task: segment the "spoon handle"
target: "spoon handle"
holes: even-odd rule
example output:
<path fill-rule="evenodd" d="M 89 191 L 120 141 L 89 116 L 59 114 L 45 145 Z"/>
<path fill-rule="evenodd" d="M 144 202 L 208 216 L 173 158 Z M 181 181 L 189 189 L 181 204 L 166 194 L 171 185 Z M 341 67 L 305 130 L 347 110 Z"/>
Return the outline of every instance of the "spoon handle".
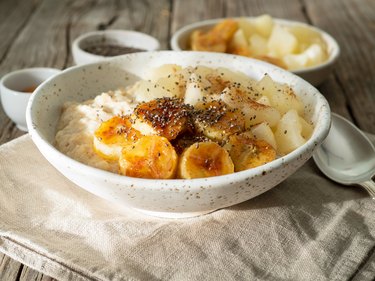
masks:
<path fill-rule="evenodd" d="M 359 184 L 363 187 L 364 187 L 371 196 L 373 200 L 374 199 L 375 201 L 375 183 L 374 181 L 370 179 L 371 180 L 366 181 L 362 183 Z"/>

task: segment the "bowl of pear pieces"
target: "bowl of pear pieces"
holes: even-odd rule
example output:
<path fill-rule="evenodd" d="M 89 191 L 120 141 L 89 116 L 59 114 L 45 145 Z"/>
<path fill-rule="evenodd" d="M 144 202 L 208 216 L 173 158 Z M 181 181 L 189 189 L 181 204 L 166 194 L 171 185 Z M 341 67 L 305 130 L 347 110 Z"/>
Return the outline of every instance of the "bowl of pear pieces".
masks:
<path fill-rule="evenodd" d="M 313 85 L 318 86 L 324 82 L 332 71 L 337 60 L 340 54 L 340 48 L 336 40 L 329 34 L 323 30 L 314 26 L 301 22 L 284 19 L 274 18 L 267 14 L 254 17 L 243 17 L 211 19 L 192 23 L 181 28 L 174 33 L 171 39 L 171 45 L 172 49 L 178 51 L 182 50 L 205 51 L 227 53 L 249 57 L 265 61 L 292 72 L 298 75 Z"/>
<path fill-rule="evenodd" d="M 69 68 L 42 84 L 36 91 L 29 102 L 27 110 L 27 123 L 32 139 L 44 157 L 64 176 L 77 186 L 107 200 L 109 204 L 119 204 L 127 210 L 135 210 L 148 215 L 169 218 L 183 218 L 199 216 L 243 202 L 270 190 L 295 172 L 311 157 L 314 150 L 324 139 L 328 133 L 330 125 L 330 111 L 328 103 L 318 90 L 296 75 L 266 62 L 234 55 L 209 52 L 179 51 L 156 51 L 130 54 L 103 61 Z"/>

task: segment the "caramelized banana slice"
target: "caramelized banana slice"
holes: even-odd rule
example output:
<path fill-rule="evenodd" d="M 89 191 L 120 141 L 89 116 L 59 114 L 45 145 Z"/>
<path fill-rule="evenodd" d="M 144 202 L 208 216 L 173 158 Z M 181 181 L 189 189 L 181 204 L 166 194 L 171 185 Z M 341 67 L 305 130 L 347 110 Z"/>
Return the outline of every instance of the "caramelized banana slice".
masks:
<path fill-rule="evenodd" d="M 133 144 L 129 144 L 123 148 L 119 161 L 120 173 L 127 176 L 140 178 L 163 179 L 169 179 L 174 177 L 176 170 L 178 161 L 178 157 L 173 147 L 167 139 L 163 137 L 154 135 L 156 136 L 144 136 L 140 138 Z"/>
<path fill-rule="evenodd" d="M 133 121 L 133 127 L 137 129 L 145 135 L 157 135 L 165 137 L 169 140 L 173 140 L 182 132 L 183 132 L 189 128 L 189 118 L 191 110 L 191 107 L 183 103 L 181 99 L 173 98 L 160 98 L 144 103 L 139 104 L 134 110 Z"/>
<path fill-rule="evenodd" d="M 212 32 L 208 33 L 204 33 L 203 31 L 199 30 L 192 32 L 191 39 L 191 49 L 194 51 L 199 51 L 220 52 L 225 52 L 227 47 L 226 48 L 226 43 L 222 38 L 218 37 L 214 34 Z"/>
<path fill-rule="evenodd" d="M 245 133 L 230 136 L 229 141 L 224 147 L 228 150 L 234 164 L 234 168 L 236 172 L 256 167 L 267 163 L 274 160 L 276 157 L 276 152 L 274 148 L 264 140 L 260 140 L 252 138 L 251 135 L 246 132 Z"/>
<path fill-rule="evenodd" d="M 120 116 L 116 116 L 102 123 L 95 132 L 93 142 L 95 152 L 102 157 L 108 160 L 117 160 L 121 153 L 123 146 L 129 143 L 136 141 L 142 135 L 139 131 L 133 128 L 130 120 L 128 116 L 118 117 Z"/>
<path fill-rule="evenodd" d="M 211 101 L 213 102 L 202 103 L 197 106 L 200 110 L 196 111 L 194 123 L 195 123 L 196 130 L 211 139 L 220 142 L 226 139 L 229 135 L 241 132 L 245 130 L 245 116 L 239 109 L 235 108 L 229 108 L 224 102 L 220 101 Z"/>
<path fill-rule="evenodd" d="M 226 52 L 228 43 L 231 39 L 238 28 L 238 23 L 232 19 L 224 20 L 216 25 L 210 30 L 206 32 L 200 30 L 194 31 L 191 37 L 191 46 L 192 50 L 199 51 Z"/>
<path fill-rule="evenodd" d="M 178 170 L 179 177 L 185 179 L 200 178 L 224 175 L 229 174 L 234 172 L 234 166 L 232 161 L 227 151 L 215 142 L 199 142 L 192 145 L 186 149 L 183 153 L 180 158 Z"/>

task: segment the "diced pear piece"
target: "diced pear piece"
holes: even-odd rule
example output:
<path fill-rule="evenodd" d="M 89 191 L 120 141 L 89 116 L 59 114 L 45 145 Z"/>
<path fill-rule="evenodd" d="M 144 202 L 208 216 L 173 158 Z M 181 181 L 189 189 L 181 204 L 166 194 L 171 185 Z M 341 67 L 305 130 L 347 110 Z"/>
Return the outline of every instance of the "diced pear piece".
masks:
<path fill-rule="evenodd" d="M 243 73 L 241 72 L 236 72 L 224 67 L 220 67 L 216 69 L 216 74 L 221 76 L 223 78 L 232 82 L 239 80 L 251 79 Z"/>
<path fill-rule="evenodd" d="M 294 53 L 299 50 L 298 49 L 298 41 L 296 37 L 284 27 L 277 25 L 275 25 L 268 41 L 268 48 L 271 53 L 274 54 L 279 57 L 285 56 L 285 55 Z"/>
<path fill-rule="evenodd" d="M 299 25 L 295 26 L 292 26 L 288 27 L 289 31 L 296 37 L 299 43 L 299 52 L 303 52 L 306 49 L 311 45 L 313 44 L 317 44 L 321 46 L 324 52 L 326 52 L 326 44 L 324 40 L 319 32 L 311 28 L 303 26 L 297 26 Z"/>
<path fill-rule="evenodd" d="M 263 37 L 258 34 L 254 34 L 250 36 L 249 41 L 249 48 L 252 54 L 256 56 L 260 56 L 265 55 L 268 53 L 267 39 Z"/>
<path fill-rule="evenodd" d="M 174 97 L 175 95 L 171 92 L 169 92 L 158 85 L 154 83 L 147 80 L 141 80 L 135 85 L 132 92 L 136 102 L 145 102 L 164 97 Z"/>
<path fill-rule="evenodd" d="M 293 89 L 286 84 L 280 84 L 273 81 L 269 75 L 265 75 L 257 84 L 257 87 L 260 93 L 268 98 L 271 106 L 275 108 L 279 111 L 281 115 L 285 114 L 289 109 L 295 109 L 301 116 L 303 113 L 303 104 L 294 93 Z"/>
<path fill-rule="evenodd" d="M 242 29 L 238 29 L 234 34 L 229 44 L 230 48 L 235 48 L 237 47 L 242 48 L 246 48 L 248 47 L 248 43 L 246 38 Z"/>
<path fill-rule="evenodd" d="M 240 29 L 243 31 L 245 38 L 249 38 L 251 35 L 256 33 L 257 31 L 255 24 L 251 21 L 245 18 L 240 18 L 238 21 L 239 30 Z"/>
<path fill-rule="evenodd" d="M 199 82 L 198 83 L 198 78 L 196 74 L 194 72 L 190 77 L 186 86 L 186 90 L 185 94 L 184 103 L 187 104 L 194 106 L 198 103 L 203 100 L 204 96 L 203 90 Z"/>
<path fill-rule="evenodd" d="M 241 72 L 235 72 L 230 70 L 226 68 L 218 68 L 216 71 L 217 75 L 221 77 L 222 80 L 231 82 L 229 84 L 232 86 L 249 95 L 250 98 L 255 99 L 259 98 L 259 94 L 257 90 L 254 86 L 256 85 L 256 80 L 253 79 Z"/>
<path fill-rule="evenodd" d="M 272 127 L 278 123 L 280 119 L 280 114 L 276 108 L 262 104 L 258 103 L 251 98 L 245 93 L 240 91 L 237 88 L 225 88 L 221 95 L 221 99 L 228 105 L 233 108 L 237 108 L 241 110 L 245 118 L 245 128 L 249 128 L 254 125 L 262 122 L 266 122 Z"/>
<path fill-rule="evenodd" d="M 252 126 L 261 122 L 265 122 L 269 123 L 272 127 L 276 125 L 280 119 L 280 113 L 273 107 L 268 106 L 252 101 L 253 102 L 248 102 L 242 109 L 243 112 L 246 119 L 245 122 L 245 128 L 249 128 Z"/>
<path fill-rule="evenodd" d="M 181 66 L 174 64 L 165 64 L 158 67 L 154 68 L 153 68 L 145 75 L 147 76 L 143 78 L 146 80 L 156 81 L 159 79 L 163 77 L 168 77 L 169 75 L 173 75 L 177 73 L 178 70 L 179 72 L 182 68 Z"/>
<path fill-rule="evenodd" d="M 275 137 L 273 132 L 269 125 L 265 122 L 263 122 L 261 123 L 256 125 L 251 128 L 251 131 L 253 135 L 256 139 L 264 140 L 270 144 L 275 150 L 277 149 L 277 145 Z"/>
<path fill-rule="evenodd" d="M 207 83 L 209 82 L 206 79 L 207 75 L 211 74 L 213 71 L 213 69 L 209 67 L 201 65 L 199 65 L 191 69 L 191 72 L 187 77 L 190 77 L 191 73 L 194 73 L 195 73 L 200 80 L 200 82 Z"/>
<path fill-rule="evenodd" d="M 310 138 L 313 132 L 313 126 L 307 122 L 304 118 L 300 117 L 299 116 L 299 120 L 300 122 L 302 127 L 301 134 L 303 137 L 304 138 L 307 140 Z"/>
<path fill-rule="evenodd" d="M 296 110 L 292 109 L 285 113 L 282 117 L 276 129 L 275 133 L 275 137 L 277 144 L 277 151 L 279 155 L 285 155 L 289 153 L 305 143 L 307 139 L 302 135 L 302 128 L 301 119 Z"/>
<path fill-rule="evenodd" d="M 325 55 L 321 45 L 317 44 L 313 44 L 307 49 L 306 49 L 304 53 L 307 55 L 308 59 L 308 66 L 310 66 L 322 63 L 325 59 Z"/>
<path fill-rule="evenodd" d="M 257 31 L 257 33 L 266 38 L 268 38 L 272 32 L 274 25 L 272 17 L 269 15 L 265 14 L 257 17 L 254 20 L 254 24 Z"/>
<path fill-rule="evenodd" d="M 271 105 L 269 98 L 267 96 L 264 96 L 260 97 L 257 101 L 258 103 L 263 104 L 268 106 L 272 106 Z"/>
<path fill-rule="evenodd" d="M 321 46 L 317 44 L 312 44 L 312 45 L 305 50 L 305 51 L 300 54 L 293 54 L 287 55 L 283 58 L 284 62 L 288 67 L 288 69 L 294 70 L 303 68 L 316 65 L 322 63 L 326 58 L 326 57 L 323 50 Z"/>
<path fill-rule="evenodd" d="M 283 61 L 289 70 L 296 70 L 304 68 L 308 65 L 308 56 L 304 53 L 300 53 L 302 54 L 289 54 L 283 57 Z"/>
<path fill-rule="evenodd" d="M 180 98 L 184 96 L 186 86 L 186 82 L 181 75 L 177 74 L 173 74 L 175 75 L 170 75 L 169 77 L 165 77 L 161 78 L 156 81 L 156 85 L 169 92 L 174 96 L 176 97 L 180 97 Z"/>
<path fill-rule="evenodd" d="M 229 43 L 228 48 L 228 52 L 234 54 L 245 56 L 249 56 L 251 55 L 248 44 L 248 40 L 246 38 L 242 29 L 238 29 L 234 34 Z"/>

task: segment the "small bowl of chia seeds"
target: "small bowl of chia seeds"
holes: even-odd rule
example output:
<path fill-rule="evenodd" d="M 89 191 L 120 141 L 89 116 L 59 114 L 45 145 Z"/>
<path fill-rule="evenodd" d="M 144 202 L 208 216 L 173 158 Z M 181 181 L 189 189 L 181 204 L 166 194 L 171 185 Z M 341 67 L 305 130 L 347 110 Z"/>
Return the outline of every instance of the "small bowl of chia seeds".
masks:
<path fill-rule="evenodd" d="M 103 30 L 101 31 L 94 31 L 83 34 L 74 40 L 72 46 L 72 53 L 75 64 L 80 65 L 99 61 L 116 56 L 137 52 L 152 51 L 158 50 L 160 47 L 159 41 L 155 38 L 147 34 L 135 31 L 127 30 Z"/>

